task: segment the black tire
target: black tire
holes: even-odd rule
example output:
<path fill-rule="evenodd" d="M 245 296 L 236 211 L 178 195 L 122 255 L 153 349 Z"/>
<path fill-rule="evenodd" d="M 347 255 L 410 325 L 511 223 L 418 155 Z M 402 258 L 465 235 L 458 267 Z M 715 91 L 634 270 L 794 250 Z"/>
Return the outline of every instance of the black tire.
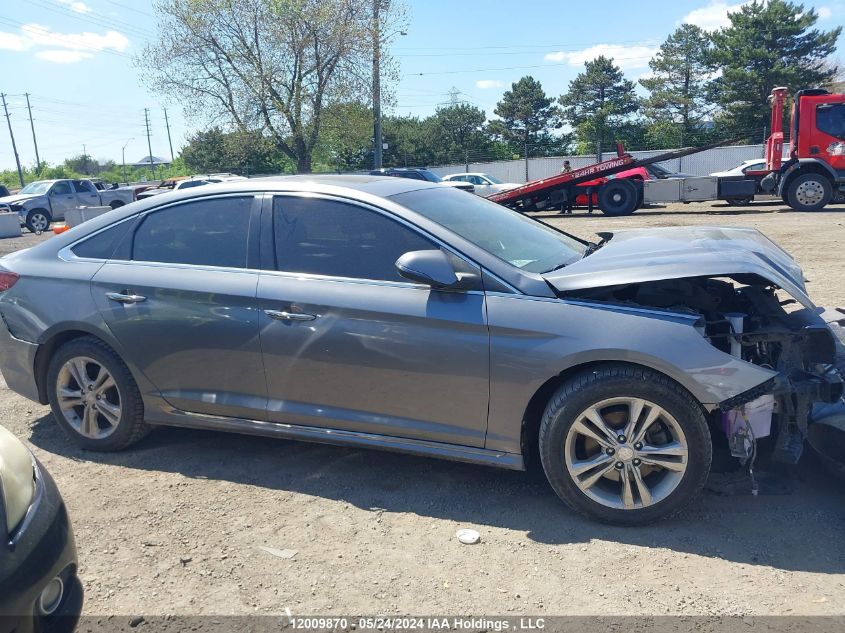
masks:
<path fill-rule="evenodd" d="M 733 206 L 747 206 L 751 204 L 754 200 L 754 196 L 749 196 L 742 198 L 732 198 L 726 199 L 727 204 Z"/>
<path fill-rule="evenodd" d="M 636 185 L 628 179 L 612 179 L 601 185 L 598 191 L 598 206 L 604 214 L 611 216 L 616 216 L 629 215 L 635 211 L 637 207 L 639 199 L 639 194 Z"/>
<path fill-rule="evenodd" d="M 116 451 L 124 449 L 147 435 L 152 427 L 144 422 L 144 409 L 142 399 L 136 383 L 126 365 L 110 347 L 96 337 L 86 336 L 71 341 L 60 347 L 50 360 L 47 373 L 47 388 L 49 401 L 53 414 L 59 425 L 72 441 L 85 449 L 100 451 Z M 82 357 L 91 359 L 106 369 L 114 380 L 119 396 L 120 419 L 107 437 L 99 438 L 86 437 L 69 422 L 59 403 L 58 389 L 60 372 L 65 364 L 72 359 Z"/>
<path fill-rule="evenodd" d="M 576 512 L 600 522 L 627 526 L 644 525 L 676 514 L 690 504 L 703 488 L 709 473 L 712 457 L 712 447 L 709 429 L 700 405 L 687 391 L 663 375 L 645 368 L 621 364 L 605 366 L 573 376 L 555 392 L 546 408 L 539 431 L 539 448 L 541 461 L 549 483 L 561 499 Z M 567 466 L 567 438 L 573 426 L 583 418 L 581 414 L 598 403 L 614 398 L 638 398 L 657 405 L 672 417 L 683 433 L 687 448 L 686 468 L 678 477 L 679 481 L 666 496 L 647 506 L 639 496 L 638 508 L 614 508 L 595 500 L 580 488 Z M 652 427 L 661 432 L 662 415 Z M 613 483 L 599 479 L 600 485 Z M 656 470 L 656 476 L 661 478 L 661 470 Z M 647 472 L 642 478 L 654 477 Z M 644 472 L 637 466 L 638 473 Z"/>
<path fill-rule="evenodd" d="M 29 211 L 26 217 L 25 224 L 28 230 L 33 233 L 43 232 L 48 230 L 52 219 L 50 213 L 44 209 L 34 209 Z"/>
<path fill-rule="evenodd" d="M 120 207 L 124 206 L 125 203 L 119 200 L 113 200 L 109 205 L 112 209 L 116 209 Z"/>
<path fill-rule="evenodd" d="M 790 207 L 798 211 L 815 211 L 823 208 L 830 202 L 833 194 L 831 181 L 825 176 L 817 173 L 806 173 L 798 176 L 791 180 L 786 190 L 786 200 Z M 818 195 L 808 195 L 808 190 L 812 193 L 816 191 Z"/>

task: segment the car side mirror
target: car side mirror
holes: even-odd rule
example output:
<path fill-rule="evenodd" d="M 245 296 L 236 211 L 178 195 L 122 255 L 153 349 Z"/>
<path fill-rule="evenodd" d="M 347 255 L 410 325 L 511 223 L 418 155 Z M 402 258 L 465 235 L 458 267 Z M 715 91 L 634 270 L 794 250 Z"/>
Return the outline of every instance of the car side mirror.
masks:
<path fill-rule="evenodd" d="M 403 277 L 411 281 L 428 285 L 434 288 L 447 288 L 457 285 L 459 280 L 455 270 L 445 253 L 440 250 L 422 250 L 408 252 L 399 257 L 395 264 L 398 273 Z"/>

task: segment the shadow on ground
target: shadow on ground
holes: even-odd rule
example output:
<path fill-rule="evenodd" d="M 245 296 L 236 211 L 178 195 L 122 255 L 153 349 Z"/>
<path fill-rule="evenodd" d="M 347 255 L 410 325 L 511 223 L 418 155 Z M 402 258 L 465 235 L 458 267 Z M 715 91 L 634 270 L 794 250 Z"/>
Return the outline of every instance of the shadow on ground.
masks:
<path fill-rule="evenodd" d="M 845 517 L 844 489 L 812 460 L 806 458 L 794 472 L 793 493 L 779 496 L 723 496 L 706 493 L 679 517 L 645 528 L 620 528 L 592 523 L 567 509 L 538 474 L 509 471 L 398 454 L 205 431 L 161 427 L 131 449 L 118 453 L 99 453 L 81 450 L 68 440 L 49 414 L 35 421 L 30 441 L 38 447 L 81 463 L 92 462 L 141 470 L 179 473 L 190 478 L 220 480 L 348 502 L 360 508 L 454 520 L 464 525 L 479 527 L 492 526 L 525 532 L 530 539 L 543 544 L 586 543 L 595 539 L 670 550 L 752 565 L 763 565 L 781 569 L 829 573 L 845 573 L 842 527 Z"/>

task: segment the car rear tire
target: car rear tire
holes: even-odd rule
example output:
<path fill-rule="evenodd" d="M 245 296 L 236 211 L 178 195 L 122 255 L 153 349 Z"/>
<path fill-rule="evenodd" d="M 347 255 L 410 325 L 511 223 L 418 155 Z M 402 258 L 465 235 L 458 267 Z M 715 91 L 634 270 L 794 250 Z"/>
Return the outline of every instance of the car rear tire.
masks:
<path fill-rule="evenodd" d="M 815 211 L 823 208 L 830 202 L 833 194 L 831 182 L 826 176 L 815 173 L 807 173 L 796 177 L 790 182 L 786 192 L 787 202 L 790 207 L 798 211 Z"/>
<path fill-rule="evenodd" d="M 30 211 L 29 211 L 26 217 L 25 224 L 28 230 L 33 233 L 41 233 L 49 229 L 52 219 L 49 212 L 43 209 L 35 209 Z"/>
<path fill-rule="evenodd" d="M 549 482 L 560 498 L 573 510 L 600 522 L 629 526 L 648 524 L 680 512 L 700 493 L 709 473 L 712 456 L 711 438 L 701 407 L 684 389 L 663 375 L 648 369 L 625 365 L 609 365 L 576 375 L 558 389 L 547 406 L 539 430 L 540 459 Z"/>
<path fill-rule="evenodd" d="M 108 345 L 94 337 L 83 337 L 71 341 L 60 347 L 49 363 L 47 375 L 48 398 L 54 416 L 65 433 L 82 448 L 100 451 L 116 451 L 127 447 L 144 437 L 152 428 L 145 423 L 142 398 L 132 375 L 121 359 Z"/>
<path fill-rule="evenodd" d="M 611 216 L 619 216 L 632 214 L 636 210 L 639 200 L 638 188 L 634 183 L 627 179 L 610 179 L 600 187 L 598 193 L 598 206 L 604 214 Z"/>

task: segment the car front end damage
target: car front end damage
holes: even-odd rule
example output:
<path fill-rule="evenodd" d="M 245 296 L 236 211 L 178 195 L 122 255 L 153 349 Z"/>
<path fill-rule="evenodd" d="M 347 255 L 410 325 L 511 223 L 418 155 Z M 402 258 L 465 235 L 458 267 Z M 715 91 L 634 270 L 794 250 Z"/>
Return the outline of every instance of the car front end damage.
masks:
<path fill-rule="evenodd" d="M 562 271 L 547 281 L 564 297 L 625 306 L 669 311 L 696 317 L 695 328 L 708 343 L 725 354 L 772 372 L 767 379 L 713 406 L 709 417 L 714 433 L 724 433 L 732 455 L 751 465 L 759 454 L 767 454 L 773 462 L 797 463 L 807 439 L 830 462 L 845 462 L 845 408 L 843 404 L 843 377 L 845 373 L 845 310 L 825 310 L 813 305 L 806 293 L 802 271 L 784 251 L 756 231 L 748 229 L 696 229 L 633 231 L 604 236 L 605 242 L 583 260 Z M 616 272 L 608 267 L 626 258 L 629 266 Z"/>

